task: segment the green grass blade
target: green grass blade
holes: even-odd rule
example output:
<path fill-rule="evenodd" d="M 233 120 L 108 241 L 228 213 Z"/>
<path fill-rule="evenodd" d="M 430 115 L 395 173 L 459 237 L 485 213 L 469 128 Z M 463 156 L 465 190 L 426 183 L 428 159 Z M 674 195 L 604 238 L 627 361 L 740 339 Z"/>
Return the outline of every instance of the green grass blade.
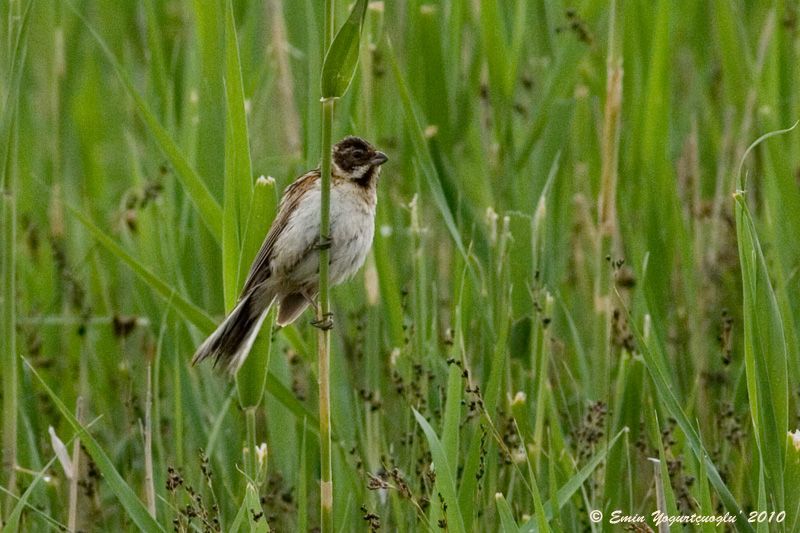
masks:
<path fill-rule="evenodd" d="M 103 476 L 105 482 L 123 506 L 127 514 L 141 531 L 150 532 L 165 531 L 152 517 L 145 506 L 139 499 L 114 466 L 113 462 L 95 439 L 74 416 L 42 378 L 33 366 L 28 363 L 28 368 L 66 420 L 79 435 L 82 442 Z"/>
<path fill-rule="evenodd" d="M 791 127 L 774 131 L 768 132 L 762 135 L 752 143 L 748 147 L 744 153 L 740 162 L 737 175 L 738 177 L 738 187 L 740 191 L 745 191 L 747 187 L 747 174 L 743 172 L 744 164 L 751 152 L 760 144 L 770 138 L 778 136 L 793 131 L 800 123 L 800 121 L 796 121 Z"/>
<path fill-rule="evenodd" d="M 713 515 L 715 511 L 712 502 L 711 494 L 709 485 L 706 465 L 704 461 L 696 461 L 699 466 L 698 484 L 699 498 L 697 498 L 699 505 L 699 513 L 706 515 Z M 712 533 L 717 530 L 714 525 L 709 523 L 706 523 L 701 526 L 702 533 Z"/>
<path fill-rule="evenodd" d="M 498 0 L 486 0 L 480 4 L 480 17 L 482 41 L 487 60 L 490 81 L 492 88 L 497 90 L 499 96 L 505 102 L 510 98 L 513 85 L 509 83 L 510 65 L 512 59 L 506 37 L 507 33 L 505 30 Z"/>
<path fill-rule="evenodd" d="M 247 275 L 251 264 L 256 256 L 274 218 L 277 210 L 278 200 L 275 179 L 260 177 L 256 182 L 252 195 L 248 218 L 244 229 L 242 241 L 242 248 L 239 260 L 239 279 L 243 280 Z"/>
<path fill-rule="evenodd" d="M 170 111 L 169 106 L 171 102 L 171 98 L 168 79 L 169 75 L 166 69 L 166 64 L 162 47 L 162 34 L 159 25 L 159 20 L 156 3 L 156 0 L 146 0 L 144 4 L 147 21 L 147 42 L 151 56 L 150 61 L 150 71 L 160 103 L 162 117 L 165 117 Z"/>
<path fill-rule="evenodd" d="M 217 197 L 224 192 L 224 180 L 221 179 L 225 171 L 226 110 L 224 81 L 226 74 L 225 0 L 192 0 L 182 3 L 188 9 L 191 5 L 191 19 L 194 24 L 194 35 L 190 38 L 194 53 L 189 56 L 196 62 L 187 73 L 194 90 L 195 99 L 191 106 L 196 122 L 189 128 L 185 146 L 190 146 L 193 153 L 194 168 L 210 189 L 213 196 Z"/>
<path fill-rule="evenodd" d="M 16 491 L 16 469 L 18 461 L 19 401 L 19 374 L 17 339 L 17 303 L 18 273 L 16 253 L 18 222 L 17 217 L 19 157 L 16 153 L 18 146 L 17 112 L 20 106 L 20 91 L 23 72 L 26 61 L 30 13 L 34 4 L 32 0 L 26 6 L 13 47 L 8 83 L 0 121 L 0 210 L 0 234 L 2 238 L 0 264 L 0 286 L 3 290 L 0 298 L 0 360 L 3 369 L 2 376 L 3 395 L 2 408 L 2 425 L 3 431 L 0 470 L 0 479 L 13 495 Z M 11 501 L 5 497 L 1 509 L 7 510 Z M 13 27 L 9 25 L 9 39 Z"/>
<path fill-rule="evenodd" d="M 269 365 L 270 356 L 272 348 L 272 333 L 275 316 L 274 307 L 264 323 L 251 353 L 236 376 L 237 387 L 240 403 L 244 407 L 259 405 L 263 396 Z M 240 255 L 240 279 L 247 275 L 243 267 L 250 264 L 255 256 L 273 218 L 276 210 L 276 196 L 274 180 L 268 180 L 262 177 L 257 180 L 249 212 L 249 216 L 242 242 L 242 251 Z"/>
<path fill-rule="evenodd" d="M 345 94 L 355 75 L 358 59 L 361 32 L 368 2 L 364 0 L 357 0 L 348 18 L 337 33 L 325 56 L 322 69 L 321 82 L 321 94 L 323 98 L 340 98 Z"/>
<path fill-rule="evenodd" d="M 605 447 L 597 453 L 557 491 L 557 501 L 550 500 L 544 504 L 545 517 L 548 521 L 552 519 L 556 509 L 561 509 L 572 497 L 606 457 L 608 453 L 613 447 L 619 439 L 621 435 L 627 431 L 626 429 L 621 431 L 611 439 Z M 537 519 L 534 517 L 521 526 L 520 530 L 524 533 L 530 533 L 539 531 Z"/>
<path fill-rule="evenodd" d="M 176 292 L 175 288 L 162 280 L 101 230 L 84 214 L 73 207 L 69 207 L 70 212 L 74 215 L 103 247 L 123 262 L 152 289 L 169 303 L 188 321 L 194 325 L 205 334 L 209 334 L 216 328 L 216 323 L 201 309 Z"/>
<path fill-rule="evenodd" d="M 739 167 L 738 182 L 740 190 L 734 193 L 736 229 L 743 289 L 744 345 L 746 381 L 755 437 L 762 464 L 765 468 L 770 495 L 777 507 L 784 507 L 784 468 L 786 449 L 778 444 L 789 429 L 789 381 L 788 352 L 784 330 L 784 322 L 754 221 L 745 200 L 746 175 L 742 171 L 746 158 L 752 150 L 771 137 L 790 132 L 796 127 L 797 123 L 789 128 L 766 133 L 751 144 L 743 155 Z"/>
<path fill-rule="evenodd" d="M 240 267 L 243 242 L 253 193 L 251 160 L 239 48 L 232 3 L 228 0 L 225 11 L 226 67 L 225 87 L 226 93 L 225 181 L 224 213 L 223 224 L 223 280 L 226 311 L 230 311 L 234 307 L 240 284 L 244 281 L 240 277 Z"/>
<path fill-rule="evenodd" d="M 503 376 L 506 376 L 506 361 L 508 357 L 507 343 L 511 317 L 507 316 L 502 322 L 493 351 L 490 375 L 485 389 L 484 408 L 486 413 L 494 414 L 500 401 Z M 476 432 L 472 439 L 465 462 L 461 485 L 459 489 L 459 503 L 462 508 L 471 508 L 478 492 L 478 481 L 476 475 L 480 466 L 481 440 L 483 436 Z M 473 517 L 468 515 L 465 519 L 467 527 L 470 527 Z"/>
<path fill-rule="evenodd" d="M 793 431 L 788 434 L 785 438 L 787 452 L 785 478 L 786 489 L 785 500 L 785 510 L 787 514 L 787 531 L 797 531 L 800 524 L 800 488 L 795 481 L 800 478 L 800 433 Z"/>
<path fill-rule="evenodd" d="M 771 494 L 779 507 L 783 506 L 783 474 L 786 447 L 779 445 L 788 430 L 788 414 L 789 404 L 787 350 L 783 328 L 783 321 L 754 223 L 746 204 L 743 193 L 739 192 L 735 194 L 736 223 L 743 284 L 745 366 L 752 419 L 761 458 L 765 467 Z"/>
<path fill-rule="evenodd" d="M 264 322 L 251 351 L 236 376 L 236 383 L 240 406 L 244 409 L 257 407 L 263 399 L 272 348 L 273 327 L 277 308 L 273 306 Z"/>
<path fill-rule="evenodd" d="M 400 66 L 390 45 L 390 56 L 394 73 L 401 99 L 404 115 L 405 123 L 408 130 L 423 174 L 428 184 L 436 205 L 455 244 L 465 261 L 469 264 L 469 259 L 450 207 L 447 202 L 443 191 L 441 182 L 431 158 L 421 125 L 413 106 L 409 90 L 401 71 Z"/>
<path fill-rule="evenodd" d="M 199 175 L 191 166 L 186 157 L 167 131 L 152 112 L 144 98 L 135 88 L 133 83 L 103 39 L 71 2 L 67 3 L 91 34 L 101 49 L 128 93 L 133 100 L 137 111 L 141 119 L 147 126 L 163 153 L 170 161 L 187 195 L 195 206 L 201 218 L 216 241 L 221 243 L 223 213 L 219 204 L 214 198 Z"/>
<path fill-rule="evenodd" d="M 27 40 L 29 15 L 35 2 L 31 1 L 27 5 L 26 9 L 19 24 L 19 32 L 13 47 L 8 79 L 3 87 L 5 94 L 0 122 L 0 134 L 4 140 L 0 147 L 0 173 L 2 177 L 0 183 L 4 188 L 8 186 L 8 169 L 9 155 L 13 145 L 12 141 L 13 126 L 18 107 L 17 103 L 19 98 L 21 81 L 27 54 Z"/>
<path fill-rule="evenodd" d="M 495 500 L 498 513 L 500 517 L 500 524 L 502 533 L 518 533 L 520 529 L 513 517 L 513 514 L 510 506 L 502 493 L 495 493 Z"/>
<path fill-rule="evenodd" d="M 458 533 L 464 533 L 465 529 L 459 505 L 458 494 L 456 488 L 455 476 L 451 470 L 446 452 L 434 430 L 427 421 L 419 412 L 412 408 L 415 417 L 425 435 L 432 454 L 437 483 L 447 507 L 445 512 L 448 530 Z M 439 502 L 432 502 L 434 506 Z"/>
<path fill-rule="evenodd" d="M 319 419 L 314 413 L 300 402 L 291 391 L 272 374 L 268 374 L 266 380 L 266 390 L 289 410 L 299 421 L 308 420 L 308 430 L 318 435 Z"/>
<path fill-rule="evenodd" d="M 447 393 L 445 405 L 442 433 L 442 442 L 450 463 L 451 470 L 454 471 L 458 468 L 459 448 L 459 430 L 461 410 L 461 404 L 463 389 L 461 370 L 458 365 L 450 364 L 447 385 Z"/>
<path fill-rule="evenodd" d="M 666 454 L 662 434 L 662 429 L 656 412 L 648 406 L 645 409 L 645 425 L 650 435 L 651 445 L 655 446 L 658 452 L 658 458 L 649 458 L 655 471 L 654 480 L 657 495 L 656 500 L 660 511 L 668 515 L 678 515 L 675 496 L 670 480 L 667 463 L 668 458 Z"/>
<path fill-rule="evenodd" d="M 270 529 L 261 505 L 256 487 L 252 483 L 248 482 L 245 491 L 245 496 L 239 509 L 228 531 L 249 531 L 252 533 L 267 533 Z M 260 517 L 256 520 L 253 516 Z"/>
<path fill-rule="evenodd" d="M 753 532 L 752 526 L 747 522 L 743 509 L 737 502 L 727 485 L 722 479 L 717 468 L 711 460 L 710 455 L 703 446 L 699 436 L 682 407 L 668 378 L 668 373 L 664 367 L 664 356 L 660 351 L 656 339 L 649 343 L 644 339 L 626 307 L 628 320 L 642 354 L 648 372 L 652 379 L 662 404 L 667 411 L 676 421 L 678 426 L 684 434 L 688 444 L 697 459 L 705 462 L 709 478 L 726 509 L 737 516 L 737 522 L 744 531 Z"/>
<path fill-rule="evenodd" d="M 37 474 L 31 481 L 24 493 L 20 497 L 11 511 L 5 519 L 3 526 L 2 533 L 17 533 L 20 529 L 20 520 L 23 510 L 30 505 L 28 501 L 35 490 L 46 474 L 57 459 L 55 455 Z"/>

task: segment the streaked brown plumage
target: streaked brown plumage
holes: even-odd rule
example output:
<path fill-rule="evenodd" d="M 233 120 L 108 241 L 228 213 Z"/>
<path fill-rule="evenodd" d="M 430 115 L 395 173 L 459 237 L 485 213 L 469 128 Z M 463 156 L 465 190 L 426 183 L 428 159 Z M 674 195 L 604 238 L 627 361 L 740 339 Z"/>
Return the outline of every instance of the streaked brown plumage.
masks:
<path fill-rule="evenodd" d="M 285 190 L 275 219 L 252 265 L 236 306 L 212 335 L 203 342 L 192 359 L 193 365 L 208 358 L 232 373 L 236 372 L 246 358 L 272 302 L 279 301 L 277 323 L 282 326 L 293 322 L 315 298 L 318 290 L 320 179 L 319 168 L 301 176 Z M 386 156 L 358 137 L 347 137 L 333 147 L 330 215 L 331 229 L 329 274 L 331 286 L 349 279 L 363 264 L 372 242 L 377 195 L 376 190 L 381 165 L 387 160 Z"/>

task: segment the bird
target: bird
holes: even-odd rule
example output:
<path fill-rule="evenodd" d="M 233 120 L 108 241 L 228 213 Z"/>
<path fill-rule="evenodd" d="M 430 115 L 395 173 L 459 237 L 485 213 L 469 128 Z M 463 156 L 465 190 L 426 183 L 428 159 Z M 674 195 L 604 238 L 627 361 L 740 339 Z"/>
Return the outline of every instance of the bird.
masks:
<path fill-rule="evenodd" d="M 319 167 L 302 175 L 285 189 L 276 215 L 252 264 L 237 303 L 216 329 L 197 349 L 192 359 L 193 366 L 209 358 L 214 361 L 214 366 L 235 374 L 243 364 L 272 305 L 278 304 L 277 325 L 284 326 L 293 323 L 310 304 L 314 307 L 319 285 L 319 253 L 322 248 L 329 248 L 329 282 L 331 287 L 352 278 L 364 263 L 373 241 L 377 200 L 377 184 L 381 169 L 388 157 L 362 138 L 349 135 L 331 147 L 330 232 L 326 239 L 320 239 L 321 173 Z M 331 324 L 329 320 L 314 322 L 318 327 L 329 328 Z"/>

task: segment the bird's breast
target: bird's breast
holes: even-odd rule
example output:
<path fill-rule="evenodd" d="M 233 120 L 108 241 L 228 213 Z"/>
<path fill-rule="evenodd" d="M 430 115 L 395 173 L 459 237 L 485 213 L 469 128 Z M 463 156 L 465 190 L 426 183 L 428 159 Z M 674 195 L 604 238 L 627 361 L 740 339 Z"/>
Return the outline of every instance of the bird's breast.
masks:
<path fill-rule="evenodd" d="M 353 276 L 364 263 L 373 239 L 376 204 L 375 191 L 362 188 L 352 183 L 334 181 L 331 191 L 330 208 L 330 231 L 331 239 L 329 277 L 333 285 L 341 283 Z M 320 213 L 320 189 L 317 185 L 305 193 L 288 219 L 286 225 L 277 240 L 271 266 L 277 281 L 293 290 L 300 288 L 312 293 L 317 289 L 319 254 L 318 249 Z"/>
<path fill-rule="evenodd" d="M 367 191 L 350 184 L 333 189 L 331 201 L 331 242 L 330 276 L 333 284 L 341 283 L 354 275 L 363 264 L 371 246 L 374 234 L 375 214 L 375 202 L 374 191 Z M 364 194 L 372 192 L 371 198 Z"/>

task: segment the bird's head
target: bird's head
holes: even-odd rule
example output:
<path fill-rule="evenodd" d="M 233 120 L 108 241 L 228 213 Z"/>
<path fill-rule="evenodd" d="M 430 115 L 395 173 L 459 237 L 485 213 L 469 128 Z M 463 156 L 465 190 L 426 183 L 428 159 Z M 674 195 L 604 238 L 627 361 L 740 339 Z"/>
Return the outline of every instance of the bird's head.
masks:
<path fill-rule="evenodd" d="M 333 163 L 338 175 L 354 181 L 369 181 L 378 175 L 380 166 L 388 160 L 387 156 L 359 137 L 348 136 L 334 145 L 332 152 Z"/>

